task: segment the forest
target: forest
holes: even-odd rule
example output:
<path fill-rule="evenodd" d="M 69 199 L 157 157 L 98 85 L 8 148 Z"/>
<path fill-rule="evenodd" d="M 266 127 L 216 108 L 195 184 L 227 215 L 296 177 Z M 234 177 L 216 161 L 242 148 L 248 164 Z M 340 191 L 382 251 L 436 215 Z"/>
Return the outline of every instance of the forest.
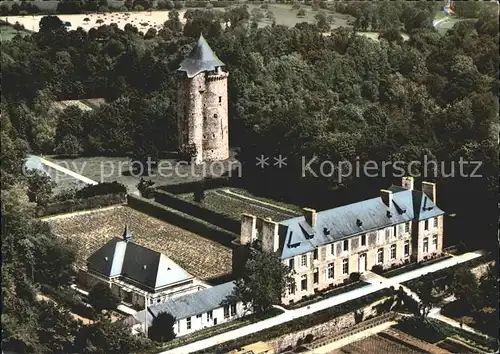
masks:
<path fill-rule="evenodd" d="M 26 153 L 77 155 L 123 156 L 160 158 L 162 153 L 176 149 L 176 69 L 202 32 L 229 72 L 230 142 L 244 165 L 245 178 L 254 192 L 321 209 L 363 199 L 392 181 L 390 177 L 366 178 L 302 177 L 300 161 L 303 156 L 333 161 L 421 161 L 424 156 L 449 163 L 457 160 L 481 161 L 480 178 L 430 176 L 438 185 L 438 204 L 445 211 L 455 213 L 456 242 L 462 241 L 471 247 L 497 249 L 498 120 L 498 19 L 495 12 L 477 11 L 477 22 L 460 22 L 443 37 L 432 26 L 434 14 L 428 2 L 393 2 L 389 8 L 382 1 L 368 21 L 362 10 L 351 9 L 359 26 L 381 31 L 379 42 L 354 34 L 353 29 L 337 28 L 325 37 L 317 24 L 300 23 L 293 28 L 275 25 L 259 28 L 245 7 L 231 7 L 220 13 L 209 10 L 188 10 L 184 26 L 177 12 L 173 10 L 161 30 L 146 37 L 130 24 L 123 31 L 113 24 L 86 32 L 80 29 L 69 31 L 55 15 L 41 19 L 40 32 L 2 43 L 1 143 L 3 298 L 3 342 L 5 347 L 20 352 L 130 352 L 146 344 L 119 331 L 104 318 L 92 325 L 77 324 L 66 311 L 34 300 L 39 285 L 64 286 L 70 281 L 74 250 L 54 237 L 33 215 L 33 206 L 26 193 L 30 181 L 19 173 Z M 105 97 L 108 102 L 97 110 L 85 112 L 71 106 L 56 115 L 51 109 L 51 101 Z M 255 156 L 269 156 L 285 155 L 289 162 L 287 168 L 255 168 Z M 56 342 L 49 341 L 54 332 L 60 336 Z M 407 42 L 402 39 L 402 31 L 411 36 Z"/>

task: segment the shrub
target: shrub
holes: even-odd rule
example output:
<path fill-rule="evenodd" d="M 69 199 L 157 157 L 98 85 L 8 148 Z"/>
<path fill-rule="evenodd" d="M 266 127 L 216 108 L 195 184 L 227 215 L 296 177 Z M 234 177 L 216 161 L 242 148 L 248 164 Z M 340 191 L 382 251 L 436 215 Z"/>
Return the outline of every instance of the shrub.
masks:
<path fill-rule="evenodd" d="M 77 191 L 75 197 L 78 198 L 84 198 L 82 199 L 88 198 L 99 195 L 114 194 L 127 193 L 126 187 L 122 184 L 115 181 L 113 182 L 108 182 L 100 183 L 96 185 L 89 185 Z"/>
<path fill-rule="evenodd" d="M 184 6 L 183 2 L 179 1 L 175 1 L 177 2 L 174 2 L 174 8 L 178 10 L 183 8 Z"/>
<path fill-rule="evenodd" d="M 358 272 L 354 272 L 349 275 L 349 282 L 356 282 L 360 280 L 361 274 Z"/>
<path fill-rule="evenodd" d="M 381 275 L 383 272 L 383 266 L 378 264 L 373 266 L 371 271 L 376 274 Z"/>

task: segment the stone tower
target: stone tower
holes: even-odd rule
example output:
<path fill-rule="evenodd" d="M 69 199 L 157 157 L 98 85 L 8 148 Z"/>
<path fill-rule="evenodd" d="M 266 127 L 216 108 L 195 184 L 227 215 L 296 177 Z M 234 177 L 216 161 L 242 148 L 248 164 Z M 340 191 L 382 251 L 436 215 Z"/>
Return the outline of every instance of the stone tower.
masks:
<path fill-rule="evenodd" d="M 201 35 L 196 45 L 188 56 L 182 61 L 178 70 L 183 76 L 179 79 L 177 112 L 178 120 L 178 146 L 181 153 L 191 153 L 196 164 L 205 161 L 226 160 L 229 156 L 228 121 L 228 90 L 227 86 L 228 74 L 221 69 L 224 64 L 211 49 L 204 37 Z"/>

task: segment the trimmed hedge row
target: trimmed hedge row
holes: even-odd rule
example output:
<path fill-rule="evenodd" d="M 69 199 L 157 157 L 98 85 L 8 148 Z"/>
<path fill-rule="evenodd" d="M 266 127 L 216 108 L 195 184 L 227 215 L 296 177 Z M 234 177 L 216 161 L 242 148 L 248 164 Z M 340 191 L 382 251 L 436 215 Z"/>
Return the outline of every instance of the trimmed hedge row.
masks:
<path fill-rule="evenodd" d="M 240 231 L 240 224 L 239 222 L 224 215 L 197 205 L 196 203 L 181 199 L 171 193 L 160 190 L 154 191 L 155 201 L 164 205 L 180 211 L 187 214 L 194 215 L 198 218 L 234 233 L 238 234 Z"/>
<path fill-rule="evenodd" d="M 159 203 L 140 197 L 132 195 L 128 195 L 128 205 L 133 208 L 149 215 L 155 217 L 182 228 L 219 243 L 227 247 L 234 248 L 232 241 L 238 237 L 236 234 L 223 229 L 195 217 L 167 207 Z"/>
<path fill-rule="evenodd" d="M 41 217 L 48 216 L 57 214 L 68 213 L 85 210 L 93 209 L 101 207 L 105 207 L 118 204 L 122 204 L 126 202 L 126 193 L 122 193 L 118 194 L 98 195 L 84 199 L 70 199 L 63 201 L 51 203 L 44 207 L 39 207 L 36 211 L 36 216 Z"/>
<path fill-rule="evenodd" d="M 155 190 L 162 190 L 174 194 L 180 194 L 191 193 L 202 188 L 206 190 L 209 189 L 215 189 L 225 187 L 236 187 L 241 184 L 241 179 L 234 178 L 230 177 L 222 177 L 220 178 L 208 178 L 203 180 L 184 183 L 169 185 L 158 186 Z"/>
<path fill-rule="evenodd" d="M 321 324 L 341 316 L 351 313 L 358 309 L 369 305 L 383 297 L 392 295 L 392 289 L 386 288 L 363 297 L 354 299 L 337 306 L 331 307 L 321 311 L 299 318 L 293 320 L 252 334 L 195 352 L 193 354 L 218 353 L 228 352 L 234 349 L 259 341 L 267 341 L 289 333 L 295 332 Z"/>

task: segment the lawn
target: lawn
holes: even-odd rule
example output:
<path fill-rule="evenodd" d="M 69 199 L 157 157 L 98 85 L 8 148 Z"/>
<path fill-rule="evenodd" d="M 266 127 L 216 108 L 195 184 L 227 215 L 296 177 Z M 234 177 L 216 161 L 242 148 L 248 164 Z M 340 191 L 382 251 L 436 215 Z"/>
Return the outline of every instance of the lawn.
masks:
<path fill-rule="evenodd" d="M 53 232 L 58 236 L 64 239 L 73 241 L 77 247 L 77 263 L 78 267 L 84 267 L 89 256 L 113 237 L 121 237 L 125 225 L 128 224 L 135 241 L 139 244 L 164 254 L 182 267 L 189 273 L 201 279 L 208 279 L 226 274 L 231 272 L 232 253 L 230 249 L 198 235 L 149 216 L 126 206 L 121 206 L 114 208 L 109 208 L 102 211 L 97 210 L 72 214 L 68 216 L 58 216 L 45 219 L 49 224 Z"/>
<path fill-rule="evenodd" d="M 18 31 L 11 26 L 7 25 L 1 25 L 0 28 L 0 40 L 1 42 L 5 41 L 9 41 L 13 39 L 16 35 L 26 36 L 26 35 L 30 34 L 30 32 L 23 30 Z"/>
<path fill-rule="evenodd" d="M 239 194 L 241 190 L 221 188 L 219 189 L 212 189 L 205 192 L 205 197 L 199 205 L 205 208 L 239 221 L 242 213 L 250 214 L 264 218 L 269 217 L 275 221 L 282 221 L 300 215 L 298 208 L 290 209 L 286 209 L 277 203 L 273 201 L 262 198 L 251 200 L 248 192 Z M 187 201 L 194 202 L 194 193 L 188 193 L 184 194 L 179 194 L 178 197 Z"/>

